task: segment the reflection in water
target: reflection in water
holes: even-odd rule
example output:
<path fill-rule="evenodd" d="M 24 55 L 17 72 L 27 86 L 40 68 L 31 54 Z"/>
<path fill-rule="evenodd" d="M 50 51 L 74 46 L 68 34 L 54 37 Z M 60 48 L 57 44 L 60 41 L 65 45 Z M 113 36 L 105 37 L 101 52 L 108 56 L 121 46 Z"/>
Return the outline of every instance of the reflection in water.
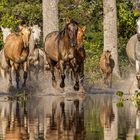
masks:
<path fill-rule="evenodd" d="M 15 101 L 3 102 L 0 103 L 0 139 L 9 140 L 47 140 L 45 139 L 53 140 L 57 140 L 61 139 L 66 140 L 84 140 L 84 134 L 85 136 L 84 127 L 84 115 L 83 102 L 84 98 L 68 98 L 60 97 L 49 96 L 45 97 L 33 97 L 26 102 L 19 102 Z"/>
<path fill-rule="evenodd" d="M 60 96 L 35 96 L 31 97 L 26 101 L 14 101 L 0 102 L 0 139 L 3 140 L 114 140 L 118 139 L 123 140 L 134 140 L 140 136 L 140 108 L 133 105 L 132 102 L 126 101 L 123 108 L 117 108 L 116 104 L 118 99 L 112 95 L 101 95 L 95 94 L 97 95 L 75 96 L 64 97 Z"/>

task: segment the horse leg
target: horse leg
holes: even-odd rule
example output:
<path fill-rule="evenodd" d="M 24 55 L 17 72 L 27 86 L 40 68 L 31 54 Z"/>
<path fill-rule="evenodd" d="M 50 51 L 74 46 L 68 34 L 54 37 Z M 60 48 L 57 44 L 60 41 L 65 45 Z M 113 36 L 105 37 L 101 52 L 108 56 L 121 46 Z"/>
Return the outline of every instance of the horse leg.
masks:
<path fill-rule="evenodd" d="M 19 64 L 15 63 L 14 62 L 14 67 L 16 74 L 16 86 L 18 90 L 19 88 Z"/>
<path fill-rule="evenodd" d="M 35 64 L 35 69 L 34 73 L 36 76 L 36 80 L 38 80 L 39 70 L 39 64 L 37 64 L 36 66 Z"/>
<path fill-rule="evenodd" d="M 79 89 L 79 80 L 78 69 L 76 65 L 74 64 L 76 64 L 75 60 L 73 60 L 69 62 L 71 63 L 70 64 L 72 68 L 75 78 L 75 81 L 74 90 L 78 91 Z"/>
<path fill-rule="evenodd" d="M 9 84 L 11 87 L 12 83 L 12 72 L 11 74 L 12 68 L 10 66 L 9 71 Z"/>
<path fill-rule="evenodd" d="M 30 82 L 31 80 L 31 68 L 29 67 L 31 67 L 28 61 L 28 74 Z"/>
<path fill-rule="evenodd" d="M 52 86 L 55 87 L 56 87 L 56 80 L 54 72 L 55 71 L 55 67 L 54 63 L 50 58 L 46 56 L 46 59 L 50 67 L 50 69 L 52 76 Z"/>
<path fill-rule="evenodd" d="M 136 73 L 139 73 L 140 71 L 140 63 L 137 59 L 135 63 L 136 63 Z"/>
<path fill-rule="evenodd" d="M 28 71 L 28 66 L 27 62 L 24 62 L 23 67 L 24 67 L 24 71 L 23 76 L 24 81 L 22 85 L 24 88 L 26 86 L 27 76 L 28 76 L 27 69 Z"/>
<path fill-rule="evenodd" d="M 107 73 L 106 76 L 106 84 L 108 88 L 111 88 L 112 84 L 111 86 L 112 83 L 111 82 L 112 74 L 111 73 Z"/>
<path fill-rule="evenodd" d="M 84 62 L 81 62 L 80 66 L 79 64 L 79 70 L 80 82 L 80 83 L 83 88 L 84 76 Z"/>
<path fill-rule="evenodd" d="M 112 86 L 112 73 L 108 73 L 107 76 L 107 84 L 110 89 Z"/>
<path fill-rule="evenodd" d="M 64 61 L 60 60 L 59 63 L 60 68 L 61 78 L 60 87 L 63 88 L 65 87 L 65 81 L 64 83 L 65 78 L 64 69 Z"/>

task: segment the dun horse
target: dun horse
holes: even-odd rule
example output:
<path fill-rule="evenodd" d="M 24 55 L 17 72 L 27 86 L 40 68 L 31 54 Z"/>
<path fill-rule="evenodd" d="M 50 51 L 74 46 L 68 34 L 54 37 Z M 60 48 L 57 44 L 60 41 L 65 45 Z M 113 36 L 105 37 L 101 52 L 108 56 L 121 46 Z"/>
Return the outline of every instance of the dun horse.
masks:
<path fill-rule="evenodd" d="M 65 87 L 65 69 L 66 63 L 71 63 L 71 59 L 72 61 L 74 58 L 75 46 L 76 48 L 77 42 L 77 37 L 78 25 L 76 21 L 72 20 L 68 23 L 67 23 L 63 31 L 59 32 L 60 31 L 55 31 L 47 35 L 45 41 L 45 51 L 47 60 L 50 66 L 51 71 L 52 75 L 52 80 L 53 84 L 56 83 L 56 79 L 54 74 L 54 70 L 57 63 L 58 64 L 60 68 L 61 80 L 60 87 L 63 88 Z M 75 71 L 74 72 L 76 76 L 76 84 L 75 82 L 74 88 L 75 90 L 79 90 L 79 81 L 78 76 Z M 74 66 L 72 67 L 74 68 Z"/>
<path fill-rule="evenodd" d="M 6 59 L 6 63 L 7 63 L 9 68 L 11 69 L 11 68 L 13 64 L 14 68 L 14 69 L 16 73 L 16 85 L 18 89 L 19 87 L 19 70 L 20 64 L 23 64 L 24 70 L 24 74 L 23 78 L 24 78 L 23 86 L 27 85 L 26 84 L 27 76 L 27 58 L 29 54 L 29 41 L 31 30 L 29 27 L 26 27 L 20 26 L 20 32 L 18 33 L 12 33 L 6 38 L 6 42 L 5 42 L 3 50 L 4 50 L 4 54 Z M 11 85 L 12 83 L 11 71 L 10 69 L 10 72 L 9 81 Z M 12 61 L 12 64 L 11 63 Z"/>
<path fill-rule="evenodd" d="M 112 75 L 113 69 L 115 65 L 114 60 L 112 58 L 111 51 L 107 50 L 103 52 L 100 59 L 100 68 L 103 74 L 104 78 L 104 82 L 107 86 L 111 88 L 112 86 Z"/>

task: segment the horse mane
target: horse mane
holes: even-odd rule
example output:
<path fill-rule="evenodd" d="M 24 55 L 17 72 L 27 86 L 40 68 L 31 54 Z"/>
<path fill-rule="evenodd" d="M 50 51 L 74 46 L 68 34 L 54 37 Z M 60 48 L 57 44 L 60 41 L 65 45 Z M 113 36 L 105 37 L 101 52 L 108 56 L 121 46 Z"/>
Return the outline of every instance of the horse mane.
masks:
<path fill-rule="evenodd" d="M 58 37 L 59 40 L 63 38 L 65 34 L 65 29 L 66 31 L 65 27 L 63 30 L 59 32 Z"/>

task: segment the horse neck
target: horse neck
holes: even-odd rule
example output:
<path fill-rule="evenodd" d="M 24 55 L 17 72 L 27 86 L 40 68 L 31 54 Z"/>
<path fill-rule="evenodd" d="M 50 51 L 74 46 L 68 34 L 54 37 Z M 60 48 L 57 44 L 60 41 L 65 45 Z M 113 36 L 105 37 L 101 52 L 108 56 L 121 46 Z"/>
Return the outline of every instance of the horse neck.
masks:
<path fill-rule="evenodd" d="M 65 32 L 63 38 L 65 48 L 67 49 L 71 48 L 71 47 L 68 34 Z"/>
<path fill-rule="evenodd" d="M 30 35 L 29 44 L 29 53 L 32 53 L 34 51 L 35 47 L 35 42 L 33 36 L 33 34 Z"/>

